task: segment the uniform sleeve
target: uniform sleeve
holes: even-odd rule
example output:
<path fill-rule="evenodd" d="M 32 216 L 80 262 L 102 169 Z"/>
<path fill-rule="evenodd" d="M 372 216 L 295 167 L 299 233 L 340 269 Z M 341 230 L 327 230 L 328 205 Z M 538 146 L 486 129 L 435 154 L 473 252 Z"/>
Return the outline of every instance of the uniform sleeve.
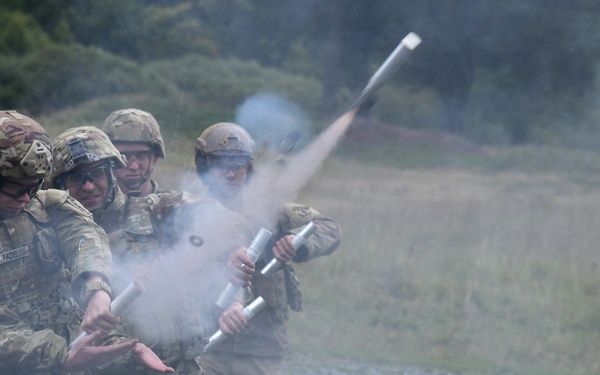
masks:
<path fill-rule="evenodd" d="M 79 296 L 83 285 L 86 279 L 93 274 L 101 276 L 105 281 L 110 283 L 112 272 L 112 259 L 107 235 L 101 227 L 93 221 L 92 215 L 78 202 L 67 194 L 63 201 L 49 206 L 48 211 L 52 218 L 52 223 L 58 239 L 64 259 L 73 277 L 72 284 L 72 291 L 74 296 Z"/>
<path fill-rule="evenodd" d="M 280 222 L 282 232 L 289 234 L 297 234 L 312 220 L 317 228 L 315 232 L 297 252 L 294 258 L 294 262 L 305 262 L 317 257 L 329 255 L 335 251 L 339 246 L 342 234 L 340 225 L 334 220 L 323 215 L 316 210 L 308 206 L 292 203 L 284 204 L 284 216 Z"/>
<path fill-rule="evenodd" d="M 10 373 L 9 369 L 26 369 L 32 373 L 45 372 L 57 372 L 59 368 L 67 360 L 67 344 L 64 338 L 55 334 L 52 330 L 47 329 L 35 331 L 21 321 L 16 313 L 5 307 L 0 307 L 0 373 Z"/>

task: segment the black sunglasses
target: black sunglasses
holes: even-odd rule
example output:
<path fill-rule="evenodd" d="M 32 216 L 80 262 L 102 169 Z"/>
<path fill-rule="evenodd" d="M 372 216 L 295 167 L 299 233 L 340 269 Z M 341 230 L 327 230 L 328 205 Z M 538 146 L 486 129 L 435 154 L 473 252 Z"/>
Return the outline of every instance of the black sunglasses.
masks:
<path fill-rule="evenodd" d="M 105 164 L 86 170 L 66 174 L 63 178 L 63 183 L 66 188 L 70 188 L 82 185 L 84 185 L 86 181 L 90 181 L 92 183 L 98 179 L 104 176 L 108 176 L 109 166 Z"/>
<path fill-rule="evenodd" d="M 26 194 L 27 194 L 29 198 L 33 197 L 39 190 L 43 184 L 45 180 L 41 179 L 34 185 L 25 185 L 3 179 L 0 179 L 0 192 L 13 198 L 19 198 Z"/>

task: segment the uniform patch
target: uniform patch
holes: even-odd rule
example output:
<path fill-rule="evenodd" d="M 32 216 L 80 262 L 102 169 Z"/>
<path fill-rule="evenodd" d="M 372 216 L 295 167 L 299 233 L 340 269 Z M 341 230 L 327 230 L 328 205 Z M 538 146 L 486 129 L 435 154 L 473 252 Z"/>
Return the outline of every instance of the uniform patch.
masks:
<path fill-rule="evenodd" d="M 28 256 L 30 254 L 29 249 L 27 245 L 14 249 L 10 250 L 0 254 L 0 264 L 2 264 L 18 259 Z"/>
<path fill-rule="evenodd" d="M 306 206 L 295 206 L 293 209 L 295 213 L 296 214 L 301 217 L 305 217 L 310 215 L 311 214 L 311 210 L 310 207 Z"/>

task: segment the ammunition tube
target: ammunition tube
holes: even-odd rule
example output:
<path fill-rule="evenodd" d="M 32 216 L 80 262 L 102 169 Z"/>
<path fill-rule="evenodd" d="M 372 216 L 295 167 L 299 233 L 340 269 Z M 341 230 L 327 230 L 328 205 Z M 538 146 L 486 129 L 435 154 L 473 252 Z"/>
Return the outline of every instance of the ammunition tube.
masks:
<path fill-rule="evenodd" d="M 294 248 L 296 250 L 306 243 L 307 239 L 315 232 L 317 228 L 313 221 L 311 221 L 296 235 L 292 241 L 292 245 Z M 277 271 L 277 270 L 284 264 L 275 258 L 273 258 L 261 271 L 262 276 L 268 276 Z"/>
<path fill-rule="evenodd" d="M 258 259 L 264 248 L 268 242 L 272 234 L 272 233 L 265 229 L 261 228 L 250 245 L 247 249 L 246 254 L 254 264 Z M 222 309 L 226 309 L 234 299 L 236 295 L 240 288 L 239 286 L 229 283 L 227 286 L 219 296 L 217 300 L 216 305 Z"/>
<path fill-rule="evenodd" d="M 246 320 L 250 320 L 267 306 L 266 302 L 263 298 L 259 296 L 250 304 L 243 309 L 242 313 Z M 206 340 L 207 343 L 204 349 L 204 354 L 228 338 L 229 337 L 219 330 Z"/>
<path fill-rule="evenodd" d="M 144 292 L 144 288 L 142 284 L 138 281 L 134 280 L 112 301 L 109 307 L 112 314 L 116 316 L 120 315 L 132 302 Z M 72 348 L 76 343 L 87 335 L 87 331 L 82 331 L 72 342 L 68 344 L 68 349 L 72 349 Z"/>

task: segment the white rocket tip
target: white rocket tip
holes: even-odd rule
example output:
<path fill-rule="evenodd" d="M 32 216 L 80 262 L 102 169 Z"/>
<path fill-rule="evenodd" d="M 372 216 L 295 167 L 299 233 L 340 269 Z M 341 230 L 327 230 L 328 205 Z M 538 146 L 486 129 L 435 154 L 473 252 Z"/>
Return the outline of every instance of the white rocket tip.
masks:
<path fill-rule="evenodd" d="M 405 47 L 411 50 L 412 50 L 418 46 L 421 42 L 421 38 L 415 33 L 414 32 L 410 32 L 401 42 Z"/>

